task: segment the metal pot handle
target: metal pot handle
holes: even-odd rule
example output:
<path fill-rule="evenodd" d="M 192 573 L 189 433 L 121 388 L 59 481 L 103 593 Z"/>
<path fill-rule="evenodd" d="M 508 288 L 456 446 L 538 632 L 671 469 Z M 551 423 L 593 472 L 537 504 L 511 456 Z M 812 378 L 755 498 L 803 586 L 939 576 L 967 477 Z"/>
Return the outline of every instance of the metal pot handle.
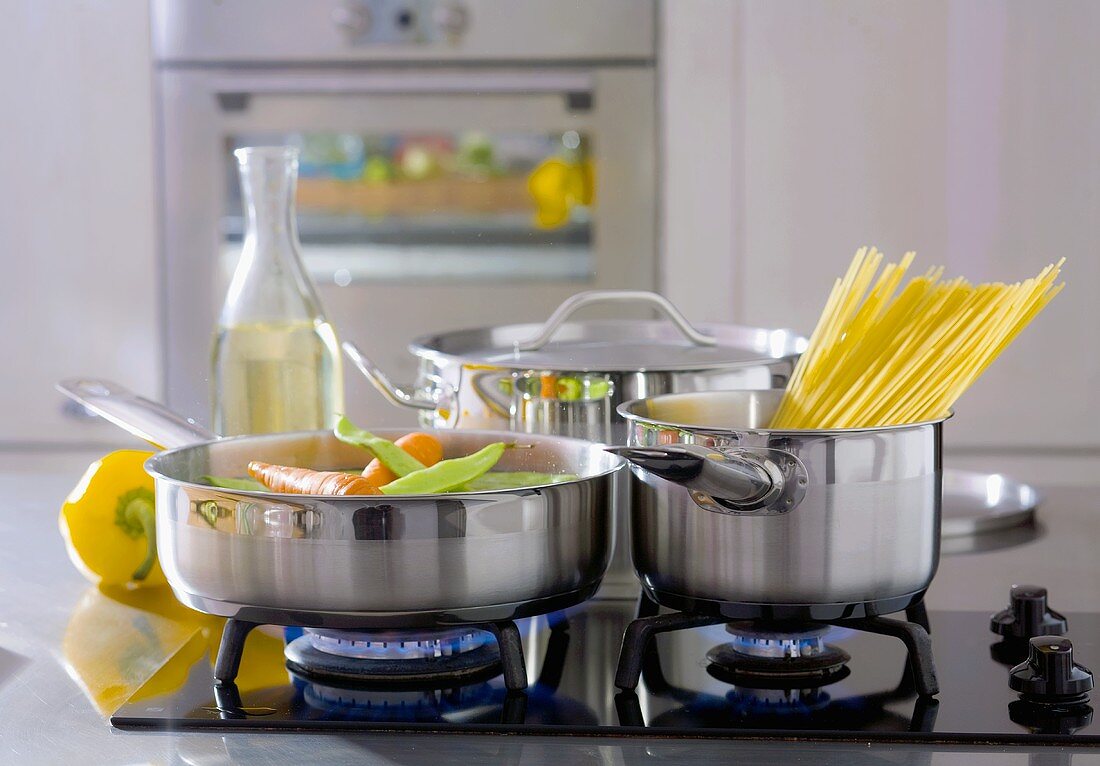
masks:
<path fill-rule="evenodd" d="M 157 446 L 169 449 L 217 439 L 217 435 L 198 424 L 192 419 L 186 418 L 158 403 L 140 396 L 120 385 L 106 380 L 88 378 L 65 379 L 56 385 L 57 390 L 93 412 L 126 431 Z"/>
<path fill-rule="evenodd" d="M 345 340 L 342 344 L 343 351 L 359 370 L 387 400 L 396 405 L 419 410 L 434 411 L 437 406 L 435 402 L 425 399 L 407 391 L 403 388 L 393 384 L 381 369 L 359 350 L 355 344 Z"/>
<path fill-rule="evenodd" d="M 619 303 L 623 302 L 648 303 L 663 312 L 689 341 L 698 346 L 712 346 L 716 344 L 716 339 L 697 330 L 677 308 L 666 298 L 655 292 L 632 290 L 598 290 L 578 293 L 565 300 L 548 318 L 537 335 L 523 342 L 517 343 L 516 349 L 521 352 L 527 352 L 539 350 L 548 343 L 559 328 L 570 316 L 583 307 L 597 303 Z"/>
<path fill-rule="evenodd" d="M 792 511 L 805 495 L 807 480 L 806 468 L 795 455 L 782 450 L 760 448 L 752 450 L 711 448 L 685 444 L 654 447 L 612 447 L 607 449 L 654 475 L 685 487 L 696 505 L 707 511 L 735 515 L 779 515 Z"/>

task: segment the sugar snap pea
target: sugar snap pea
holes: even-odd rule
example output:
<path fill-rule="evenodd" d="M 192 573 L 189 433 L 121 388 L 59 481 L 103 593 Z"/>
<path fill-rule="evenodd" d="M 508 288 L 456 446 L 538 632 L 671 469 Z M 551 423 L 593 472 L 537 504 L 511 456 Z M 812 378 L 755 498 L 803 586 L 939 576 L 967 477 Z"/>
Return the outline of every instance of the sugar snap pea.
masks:
<path fill-rule="evenodd" d="M 442 461 L 434 465 L 401 477 L 381 487 L 380 492 L 387 495 L 412 494 L 431 494 L 444 492 L 463 485 L 485 474 L 499 461 L 505 450 L 505 443 L 497 442 L 488 445 L 477 452 L 467 456 Z"/>
<path fill-rule="evenodd" d="M 367 431 L 356 427 L 346 417 L 342 416 L 334 429 L 334 434 L 338 440 L 368 450 L 387 468 L 399 477 L 425 470 L 425 466 L 403 449 L 390 441 L 374 435 Z"/>
<path fill-rule="evenodd" d="M 208 475 L 199 476 L 199 482 L 215 487 L 227 489 L 253 491 L 269 491 L 262 483 L 250 478 L 239 478 L 223 477 Z"/>
<path fill-rule="evenodd" d="M 455 491 L 480 491 L 513 489 L 554 484 L 574 480 L 578 478 L 576 474 L 554 474 L 528 471 L 508 472 L 494 472 L 484 474 L 460 487 Z"/>

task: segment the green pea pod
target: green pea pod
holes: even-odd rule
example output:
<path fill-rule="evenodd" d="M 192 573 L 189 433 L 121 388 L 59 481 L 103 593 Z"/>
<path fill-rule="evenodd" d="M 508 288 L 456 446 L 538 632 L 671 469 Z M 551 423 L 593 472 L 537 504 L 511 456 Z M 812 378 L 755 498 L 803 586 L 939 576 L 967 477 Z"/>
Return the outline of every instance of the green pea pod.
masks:
<path fill-rule="evenodd" d="M 334 429 L 334 434 L 337 439 L 345 443 L 364 448 L 370 452 L 387 468 L 399 477 L 403 477 L 413 473 L 425 470 L 425 466 L 400 447 L 390 441 L 374 435 L 353 425 L 346 417 L 342 416 Z"/>
<path fill-rule="evenodd" d="M 467 456 L 442 461 L 430 467 L 408 474 L 380 487 L 382 494 L 390 495 L 442 493 L 463 485 L 485 474 L 499 461 L 505 450 L 505 443 L 497 442 L 486 446 L 477 452 Z"/>
<path fill-rule="evenodd" d="M 222 477 L 207 475 L 199 476 L 199 482 L 215 487 L 227 489 L 253 491 L 270 491 L 261 483 L 250 478 L 238 478 Z"/>
<path fill-rule="evenodd" d="M 478 491 L 514 489 L 554 484 L 577 479 L 577 474 L 555 474 L 525 471 L 513 472 L 501 472 L 491 471 L 463 485 L 456 491 Z"/>

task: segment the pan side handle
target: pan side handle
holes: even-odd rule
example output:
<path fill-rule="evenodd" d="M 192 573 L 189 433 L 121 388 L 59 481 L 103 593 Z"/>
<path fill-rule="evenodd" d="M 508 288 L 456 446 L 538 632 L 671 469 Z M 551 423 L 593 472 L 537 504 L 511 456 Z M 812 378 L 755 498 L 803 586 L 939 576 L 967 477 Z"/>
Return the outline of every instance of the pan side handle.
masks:
<path fill-rule="evenodd" d="M 109 381 L 91 378 L 74 378 L 61 381 L 56 386 L 57 390 L 122 429 L 154 445 L 168 449 L 214 440 L 217 435 L 189 419 L 170 410 L 163 405 L 140 396 L 120 385 Z"/>
<path fill-rule="evenodd" d="M 605 448 L 657 477 L 683 486 L 695 504 L 707 511 L 733 515 L 782 515 L 796 508 L 805 494 L 807 482 L 806 468 L 796 456 L 783 450 L 769 449 L 718 449 L 686 444 L 675 444 L 663 446 L 637 446 Z"/>
<path fill-rule="evenodd" d="M 436 403 L 419 397 L 403 388 L 392 383 L 382 370 L 353 343 L 345 340 L 341 345 L 344 352 L 357 368 L 387 400 L 400 407 L 405 407 L 418 410 L 431 411 L 436 410 Z"/>

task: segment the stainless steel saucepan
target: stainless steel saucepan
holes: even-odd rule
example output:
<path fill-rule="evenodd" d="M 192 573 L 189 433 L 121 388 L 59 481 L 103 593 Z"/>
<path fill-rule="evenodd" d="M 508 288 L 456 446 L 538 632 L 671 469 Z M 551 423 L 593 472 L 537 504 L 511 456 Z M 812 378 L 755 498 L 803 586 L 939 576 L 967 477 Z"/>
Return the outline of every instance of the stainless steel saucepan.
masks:
<path fill-rule="evenodd" d="M 615 409 L 618 404 L 635 398 L 688 391 L 783 388 L 807 342 L 790 330 L 770 330 L 725 324 L 693 324 L 666 298 L 654 292 L 627 290 L 582 291 L 563 302 L 543 324 L 515 324 L 445 332 L 415 339 L 408 348 L 419 360 L 420 372 L 415 386 L 396 386 L 356 345 L 344 342 L 344 350 L 358 369 L 395 405 L 417 410 L 422 426 L 442 428 L 487 428 L 568 436 L 624 445 L 627 426 Z M 652 308 L 662 314 L 666 321 L 628 319 L 574 320 L 574 314 L 588 307 Z"/>
<path fill-rule="evenodd" d="M 505 620 L 545 613 L 575 604 L 594 594 L 608 565 L 613 535 L 613 477 L 624 462 L 596 445 L 567 437 L 523 436 L 524 448 L 507 450 L 497 469 L 575 474 L 578 478 L 548 486 L 427 496 L 312 496 L 218 489 L 199 482 L 201 476 L 245 477 L 249 460 L 333 470 L 363 465 L 365 451 L 340 442 L 329 431 L 219 438 L 157 404 L 103 380 L 69 380 L 58 385 L 62 392 L 135 435 L 169 449 L 150 458 L 145 467 L 155 480 L 158 555 L 163 570 L 178 599 L 203 612 L 254 622 L 328 627 L 384 628 Z M 447 458 L 467 454 L 495 441 L 517 441 L 514 433 L 483 431 L 438 431 Z M 380 437 L 397 438 L 402 431 L 378 430 Z"/>
<path fill-rule="evenodd" d="M 831 619 L 897 612 L 920 600 L 933 577 L 939 560 L 942 471 L 942 421 L 876 428 L 813 430 L 771 430 L 766 427 L 782 398 L 782 391 L 730 391 L 668 395 L 624 403 L 618 410 L 630 423 L 629 447 L 610 448 L 634 464 L 631 516 L 634 567 L 646 590 L 660 603 L 673 608 L 707 611 L 735 618 Z"/>

